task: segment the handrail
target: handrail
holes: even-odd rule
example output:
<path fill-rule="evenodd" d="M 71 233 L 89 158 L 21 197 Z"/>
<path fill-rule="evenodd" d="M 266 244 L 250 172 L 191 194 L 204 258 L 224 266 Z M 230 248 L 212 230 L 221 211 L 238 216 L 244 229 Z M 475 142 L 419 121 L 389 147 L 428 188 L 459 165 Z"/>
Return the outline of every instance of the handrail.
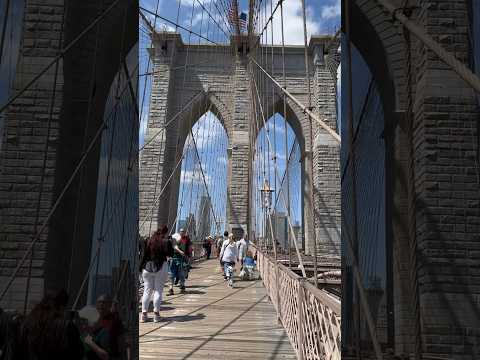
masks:
<path fill-rule="evenodd" d="M 280 320 L 297 354 L 297 359 L 318 359 L 341 360 L 340 344 L 341 340 L 341 330 L 340 326 L 341 316 L 341 303 L 325 291 L 317 288 L 303 277 L 298 275 L 282 264 L 277 262 L 252 244 L 257 254 L 257 265 L 264 285 Z"/>

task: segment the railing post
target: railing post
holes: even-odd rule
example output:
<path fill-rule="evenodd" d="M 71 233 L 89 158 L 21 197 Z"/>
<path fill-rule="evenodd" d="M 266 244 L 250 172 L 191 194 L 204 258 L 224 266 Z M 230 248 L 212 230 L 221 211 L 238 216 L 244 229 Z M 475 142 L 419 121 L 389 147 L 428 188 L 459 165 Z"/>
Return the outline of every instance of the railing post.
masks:
<path fill-rule="evenodd" d="M 305 339 L 303 325 L 305 319 L 305 315 L 303 309 L 303 304 L 305 299 L 304 284 L 304 278 L 298 280 L 297 308 L 297 320 L 296 318 L 298 329 L 297 337 L 298 353 L 298 360 L 304 360 L 304 337 Z"/>
<path fill-rule="evenodd" d="M 281 309 L 280 292 L 279 288 L 280 286 L 279 275 L 280 271 L 277 261 L 275 264 L 275 272 L 276 286 L 276 290 L 277 310 L 277 319 L 278 323 L 282 323 L 281 318 Z"/>

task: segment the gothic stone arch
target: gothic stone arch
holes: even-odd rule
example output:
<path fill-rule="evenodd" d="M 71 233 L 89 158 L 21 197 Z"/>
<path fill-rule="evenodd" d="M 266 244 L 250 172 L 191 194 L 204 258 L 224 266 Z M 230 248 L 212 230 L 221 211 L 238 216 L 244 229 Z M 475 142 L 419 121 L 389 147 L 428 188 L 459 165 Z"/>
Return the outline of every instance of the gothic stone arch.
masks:
<path fill-rule="evenodd" d="M 95 27 L 68 51 L 59 62 L 58 80 L 55 89 L 50 138 L 46 138 L 55 69 L 55 65 L 14 103 L 8 110 L 3 141 L 0 154 L 0 249 L 4 255 L 0 284 L 2 288 L 25 253 L 29 241 L 34 237 L 82 156 L 82 144 L 85 133 L 90 140 L 101 124 L 111 84 L 122 61 L 119 55 L 122 49 L 125 56 L 138 40 L 138 11 L 135 1 L 126 0 L 118 3 L 100 23 L 102 36 L 98 39 L 98 52 L 95 59 L 94 50 L 96 39 Z M 29 298 L 29 305 L 37 303 L 43 296 L 45 290 L 56 290 L 67 287 L 69 272 L 64 270 L 72 268 L 71 288 L 74 293 L 78 290 L 89 266 L 96 201 L 100 145 L 98 142 L 85 163 L 83 171 L 84 181 L 79 194 L 80 184 L 78 180 L 73 182 L 34 249 Z M 48 0 L 42 1 L 25 0 L 21 50 L 15 76 L 14 92 L 23 88 L 27 82 L 57 56 L 62 17 L 65 11 L 65 26 L 63 34 L 63 46 L 69 43 L 97 17 L 99 4 L 97 0 L 69 1 Z M 0 305 L 5 308 L 23 310 L 28 259 Z M 37 229 L 34 229 L 36 205 L 40 192 L 40 179 L 43 172 L 45 176 Z M 95 94 L 90 94 L 92 67 L 96 61 Z M 92 98 L 91 121 L 88 127 L 86 122 L 90 95 Z M 72 234 L 76 220 L 78 229 L 77 244 L 72 244 Z M 47 167 L 43 168 L 43 152 L 48 141 Z M 39 40 L 34 33 L 39 26 L 47 29 Z M 123 44 L 117 30 L 125 25 L 125 37 Z M 79 216 L 75 219 L 77 198 L 81 198 Z M 71 265 L 69 253 L 75 247 L 75 256 Z M 103 5 L 105 10 L 114 0 L 108 0 Z M 81 305 L 86 298 L 85 290 L 80 299 Z M 48 46 L 38 44 L 47 40 Z"/>
<path fill-rule="evenodd" d="M 172 223 L 176 215 L 176 200 L 178 196 L 178 173 L 160 199 L 160 206 L 151 207 L 159 195 L 180 156 L 184 139 L 194 122 L 211 104 L 226 130 L 229 138 L 227 221 L 229 230 L 250 232 L 248 220 L 250 163 L 249 150 L 253 117 L 251 109 L 250 78 L 246 53 L 238 52 L 236 46 L 184 45 L 178 33 L 161 32 L 155 35 L 154 44 L 152 51 L 154 67 L 149 121 L 145 139 L 148 143 L 182 108 L 185 115 L 179 116 L 165 131 L 166 136 L 158 136 L 146 146 L 141 155 L 140 166 L 140 222 L 153 216 L 154 228 L 160 224 Z M 312 97 L 313 108 L 320 115 L 327 118 L 335 126 L 335 81 L 322 61 L 325 44 L 330 37 L 313 37 L 309 47 Z M 303 179 L 304 218 L 306 241 L 303 245 L 307 253 L 312 251 L 313 225 L 313 211 L 309 182 L 311 178 L 309 120 L 297 105 L 288 100 L 288 111 L 286 117 L 292 125 L 302 146 L 304 165 Z M 285 49 L 286 60 L 287 89 L 303 103 L 307 104 L 307 87 L 305 83 L 304 52 L 303 47 L 290 46 Z M 276 93 L 273 99 L 271 90 L 265 94 L 266 104 L 276 104 L 266 109 L 267 117 L 275 112 L 283 113 L 283 104 Z M 281 48 L 277 46 L 274 50 L 274 76 L 280 78 L 282 73 Z M 329 167 L 328 172 L 338 174 L 339 170 L 323 157 L 314 155 L 314 160 L 318 159 L 322 169 Z M 337 201 L 330 204 L 337 219 L 328 226 L 339 228 L 340 196 Z M 148 236 L 152 230 L 148 220 L 140 229 L 141 235 Z M 313 137 L 322 133 L 314 122 Z M 326 196 L 327 188 L 318 185 L 318 192 Z M 190 66 L 185 70 L 186 53 Z M 189 102 L 192 98 L 199 104 L 194 105 Z M 335 239 L 335 247 L 339 247 L 339 239 Z M 246 43 L 247 39 L 242 37 L 241 42 Z M 317 234 L 322 235 L 322 231 L 317 229 Z"/>
<path fill-rule="evenodd" d="M 387 148 L 386 180 L 387 220 L 392 248 L 394 319 L 393 343 L 396 354 L 408 354 L 414 351 L 415 338 L 412 330 L 415 320 L 412 314 L 411 292 L 412 286 L 409 272 L 408 223 L 415 218 L 416 251 L 417 257 L 416 284 L 418 288 L 419 321 L 423 353 L 472 359 L 479 357 L 479 349 L 468 344 L 478 344 L 480 331 L 480 312 L 477 299 L 479 294 L 475 273 L 468 264 L 480 262 L 479 255 L 470 251 L 472 242 L 478 240 L 480 218 L 477 210 L 480 198 L 475 182 L 475 155 L 465 155 L 470 151 L 475 151 L 476 123 L 480 114 L 473 90 L 416 38 L 412 36 L 413 87 L 414 151 L 415 215 L 408 214 L 407 191 L 408 157 L 409 141 L 404 117 L 408 98 L 406 52 L 406 43 L 401 25 L 380 7 L 377 2 L 357 0 L 351 6 L 352 41 L 367 62 L 380 90 L 385 114 L 385 132 Z M 470 50 L 468 27 L 468 1 L 417 1 L 408 1 L 408 6 L 418 6 L 411 16 L 428 34 L 441 43 L 444 48 L 468 65 Z"/>

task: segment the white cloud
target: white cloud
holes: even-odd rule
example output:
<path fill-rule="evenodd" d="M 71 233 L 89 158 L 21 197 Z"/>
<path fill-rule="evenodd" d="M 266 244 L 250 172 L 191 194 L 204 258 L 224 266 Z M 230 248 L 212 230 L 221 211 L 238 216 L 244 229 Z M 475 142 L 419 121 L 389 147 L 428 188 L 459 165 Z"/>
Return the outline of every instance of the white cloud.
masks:
<path fill-rule="evenodd" d="M 181 0 L 181 4 L 184 6 L 192 6 L 195 2 L 195 6 L 199 6 L 200 8 L 199 1 L 200 0 Z M 211 1 L 209 0 L 201 0 L 200 2 L 204 5 L 209 3 Z M 178 3 L 178 0 L 177 1 Z"/>
<path fill-rule="evenodd" d="M 195 139 L 198 151 L 201 152 L 204 148 L 215 149 L 218 145 L 223 143 L 227 135 L 223 127 L 215 115 L 209 111 L 196 122 L 192 129 Z M 191 140 L 187 139 L 187 143 Z"/>
<path fill-rule="evenodd" d="M 139 132 L 139 145 L 140 147 L 143 146 L 148 123 L 148 108 L 147 111 L 144 111 L 141 118 Z"/>
<path fill-rule="evenodd" d="M 285 44 L 290 45 L 300 45 L 304 43 L 303 15 L 302 8 L 302 4 L 300 0 L 290 0 L 284 2 L 283 8 L 284 20 L 284 30 Z M 313 12 L 311 8 L 307 7 L 307 36 L 309 37 L 313 34 L 318 34 L 320 30 L 320 24 L 313 20 L 312 12 Z M 281 20 L 280 11 L 278 10 L 274 15 L 273 24 L 274 40 L 274 44 L 281 44 L 282 40 L 281 35 Z M 269 24 L 268 29 L 268 38 L 267 43 L 271 43 L 271 28 Z"/>
<path fill-rule="evenodd" d="M 157 6 L 157 2 L 159 2 L 159 9 L 161 8 L 163 0 L 140 0 L 140 6 L 151 11 L 155 12 Z"/>
<path fill-rule="evenodd" d="M 182 170 L 181 177 L 181 186 L 183 185 L 190 186 L 190 184 L 197 185 L 199 184 L 204 186 L 203 177 L 199 168 L 198 169 L 198 166 L 196 170 Z M 207 186 L 210 186 L 212 180 L 210 175 L 209 174 L 205 174 L 205 181 L 207 184 Z"/>
<path fill-rule="evenodd" d="M 330 19 L 341 16 L 341 7 L 340 0 L 336 0 L 336 3 L 333 5 L 323 6 L 322 9 L 321 17 L 324 19 Z"/>
<path fill-rule="evenodd" d="M 159 31 L 163 31 L 174 32 L 175 30 L 175 28 L 169 24 L 164 22 L 159 22 L 157 19 L 156 30 Z"/>

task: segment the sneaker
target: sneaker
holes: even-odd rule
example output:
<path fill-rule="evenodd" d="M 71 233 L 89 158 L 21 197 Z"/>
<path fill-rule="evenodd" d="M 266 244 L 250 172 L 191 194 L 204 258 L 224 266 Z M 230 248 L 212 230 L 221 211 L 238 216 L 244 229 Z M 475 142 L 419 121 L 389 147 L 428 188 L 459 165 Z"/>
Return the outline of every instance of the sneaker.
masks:
<path fill-rule="evenodd" d="M 186 292 L 185 287 L 186 286 L 181 286 L 180 289 L 180 293 L 183 294 Z"/>
<path fill-rule="evenodd" d="M 174 295 L 174 293 L 173 289 L 169 289 L 168 293 L 166 294 L 170 296 L 173 295 Z"/>
<path fill-rule="evenodd" d="M 141 318 L 141 322 L 144 323 L 148 321 L 148 315 L 143 313 L 142 312 Z"/>
<path fill-rule="evenodd" d="M 154 316 L 154 320 L 152 320 L 156 323 L 160 322 L 161 320 L 161 316 L 159 314 L 155 314 Z"/>

